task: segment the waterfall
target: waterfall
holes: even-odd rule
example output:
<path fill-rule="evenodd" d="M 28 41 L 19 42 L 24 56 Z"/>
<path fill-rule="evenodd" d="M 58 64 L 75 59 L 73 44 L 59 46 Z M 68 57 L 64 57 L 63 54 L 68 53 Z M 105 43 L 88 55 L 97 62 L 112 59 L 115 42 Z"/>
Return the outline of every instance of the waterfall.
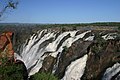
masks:
<path fill-rule="evenodd" d="M 120 72 L 120 64 L 118 63 L 115 64 L 111 67 L 107 68 L 107 69 L 103 76 L 102 80 L 111 80 L 111 78 L 119 72 Z M 118 76 L 120 76 L 119 74 Z"/>
<path fill-rule="evenodd" d="M 80 80 L 80 79 L 82 76 L 84 72 L 85 68 L 88 55 L 87 54 L 83 56 L 83 57 L 76 60 L 71 63 L 67 68 L 66 72 L 65 73 L 65 77 L 64 75 L 63 79 L 60 80 Z"/>
<path fill-rule="evenodd" d="M 62 53 L 63 50 L 65 46 L 68 48 L 72 45 L 72 43 L 85 36 L 85 34 L 89 33 L 92 31 L 87 31 L 80 34 L 77 34 L 78 31 L 70 31 L 64 32 L 60 34 L 60 32 L 57 32 L 57 33 L 53 31 L 52 33 L 52 31 L 42 30 L 43 31 L 38 31 L 37 33 L 32 35 L 27 41 L 26 39 L 26 43 L 24 43 L 20 49 L 21 52 L 19 56 L 18 53 L 15 53 L 15 58 L 19 60 L 23 61 L 28 71 L 29 76 L 30 76 L 38 72 L 42 66 L 42 65 L 44 58 L 50 55 L 56 58 L 58 54 L 58 53 Z M 88 38 L 85 40 L 89 40 L 93 39 L 93 36 Z M 83 58 L 85 62 L 87 55 Z M 56 64 L 60 63 L 59 62 L 58 60 Z M 56 66 L 53 67 L 56 68 L 57 68 L 57 64 Z M 86 63 L 82 64 L 85 65 L 85 64 Z"/>

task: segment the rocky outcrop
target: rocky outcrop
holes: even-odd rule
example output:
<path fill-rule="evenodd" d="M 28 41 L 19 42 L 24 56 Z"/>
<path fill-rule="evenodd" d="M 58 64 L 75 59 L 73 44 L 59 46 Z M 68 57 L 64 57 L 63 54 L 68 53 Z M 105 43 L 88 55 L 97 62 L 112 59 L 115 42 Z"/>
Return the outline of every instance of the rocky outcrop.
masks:
<path fill-rule="evenodd" d="M 83 41 L 79 40 L 77 41 L 74 43 L 73 43 L 71 47 L 67 49 L 67 48 L 63 50 L 63 51 L 60 57 L 58 67 L 56 70 L 55 74 L 61 79 L 64 75 L 66 70 L 67 66 L 69 66 L 71 62 L 76 60 L 80 58 L 86 54 L 87 54 L 87 51 L 88 45 L 89 47 L 92 42 L 88 41 Z"/>
<path fill-rule="evenodd" d="M 52 73 L 53 65 L 55 64 L 56 60 L 54 57 L 50 56 L 49 56 L 45 58 L 43 62 L 43 65 L 39 72 L 48 72 Z"/>
<path fill-rule="evenodd" d="M 1 34 L 0 37 L 0 80 L 6 80 L 10 79 L 15 80 L 13 79 L 27 80 L 28 79 L 28 75 L 27 70 L 23 62 L 16 60 L 15 62 L 14 57 L 14 53 L 12 40 L 13 36 L 13 33 L 11 32 L 5 32 Z"/>
<path fill-rule="evenodd" d="M 120 40 L 110 40 L 103 42 L 101 46 L 100 43 L 93 43 L 90 47 L 89 55 L 88 58 L 85 71 L 84 73 L 84 77 L 83 75 L 82 80 L 101 80 L 104 73 L 107 68 L 111 66 L 117 62 L 120 62 L 120 57 L 119 59 L 120 53 Z M 95 48 L 99 51 L 96 52 L 92 50 L 95 50 Z M 103 48 L 101 49 L 97 49 L 98 48 Z"/>
<path fill-rule="evenodd" d="M 0 35 L 0 59 L 4 58 L 5 57 L 10 58 L 8 59 L 12 59 L 14 55 L 14 52 L 11 39 L 12 39 L 13 33 L 11 32 L 6 32 Z"/>

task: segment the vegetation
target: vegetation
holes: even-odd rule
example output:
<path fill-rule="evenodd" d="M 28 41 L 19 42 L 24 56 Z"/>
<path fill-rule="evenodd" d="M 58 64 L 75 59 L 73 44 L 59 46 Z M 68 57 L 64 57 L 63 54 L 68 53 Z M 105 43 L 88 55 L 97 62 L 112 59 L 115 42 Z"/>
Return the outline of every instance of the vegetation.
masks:
<path fill-rule="evenodd" d="M 120 31 L 120 26 L 118 26 L 118 30 Z"/>
<path fill-rule="evenodd" d="M 116 39 L 119 40 L 120 40 L 120 26 L 118 26 L 118 33 Z"/>
<path fill-rule="evenodd" d="M 95 42 L 93 46 L 92 47 L 92 53 L 93 51 L 96 55 L 97 54 L 101 51 L 104 50 L 104 49 L 106 46 L 107 45 L 106 40 L 103 39 L 99 33 L 96 33 L 95 38 L 96 41 Z"/>
<path fill-rule="evenodd" d="M 68 49 L 65 45 L 63 48 L 63 52 L 67 52 L 68 50 Z"/>
<path fill-rule="evenodd" d="M 24 70 L 23 72 L 23 66 L 19 64 L 16 64 L 7 60 L 7 58 L 3 58 L 2 61 L 2 65 L 0 65 L 0 79 L 3 80 L 23 80 L 23 74 Z"/>
<path fill-rule="evenodd" d="M 0 66 L 0 80 L 26 80 L 27 78 L 27 76 L 25 74 L 25 70 L 23 68 L 23 64 L 15 64 L 15 63 L 8 60 L 8 58 L 4 57 L 6 58 L 1 58 L 2 64 Z M 58 80 L 58 78 L 52 74 L 50 73 L 45 73 L 41 72 L 43 73 L 37 73 L 30 78 L 30 80 Z"/>
<path fill-rule="evenodd" d="M 47 73 L 41 72 L 43 73 L 37 73 L 30 78 L 30 80 L 58 80 L 58 78 L 52 74 L 51 73 Z"/>

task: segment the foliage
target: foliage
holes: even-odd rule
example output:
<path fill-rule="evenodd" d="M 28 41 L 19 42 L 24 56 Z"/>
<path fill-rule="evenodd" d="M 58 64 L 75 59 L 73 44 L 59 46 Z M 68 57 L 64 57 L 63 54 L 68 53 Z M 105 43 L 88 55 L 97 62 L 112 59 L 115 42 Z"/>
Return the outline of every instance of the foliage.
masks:
<path fill-rule="evenodd" d="M 68 50 L 68 49 L 65 45 L 63 48 L 63 52 L 67 52 Z"/>
<path fill-rule="evenodd" d="M 120 25 L 118 28 L 118 31 L 120 31 Z"/>
<path fill-rule="evenodd" d="M 0 8 L 0 19 L 1 17 L 6 10 L 9 9 L 15 9 L 18 3 L 18 1 L 16 0 L 17 1 L 13 0 L 6 0 L 3 2 L 0 3 L 3 4 L 4 7 L 2 8 Z M 7 4 L 4 4 L 5 3 Z"/>
<path fill-rule="evenodd" d="M 116 39 L 119 40 L 120 40 L 120 26 L 118 26 L 118 33 Z"/>
<path fill-rule="evenodd" d="M 0 78 L 1 80 L 23 80 L 23 66 L 19 64 L 16 64 L 12 62 L 9 62 L 7 59 L 7 58 L 2 59 L 3 62 L 2 63 L 4 63 L 4 64 L 0 65 Z M 7 61 L 7 62 L 6 61 Z M 6 62 L 6 63 L 5 63 Z"/>
<path fill-rule="evenodd" d="M 106 42 L 101 36 L 98 32 L 98 35 L 96 32 L 95 38 L 96 42 L 95 40 L 94 46 L 92 46 L 92 52 L 96 53 L 96 54 L 103 50 L 104 50 L 104 49 L 106 46 Z"/>
<path fill-rule="evenodd" d="M 58 80 L 58 78 L 52 74 L 51 73 L 47 73 L 41 72 L 43 73 L 37 73 L 30 78 L 30 80 Z"/>

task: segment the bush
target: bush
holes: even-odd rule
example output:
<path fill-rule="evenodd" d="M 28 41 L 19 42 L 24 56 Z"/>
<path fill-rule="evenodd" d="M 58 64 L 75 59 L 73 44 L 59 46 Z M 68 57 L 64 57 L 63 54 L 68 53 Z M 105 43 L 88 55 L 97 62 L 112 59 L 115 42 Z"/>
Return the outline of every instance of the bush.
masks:
<path fill-rule="evenodd" d="M 95 39 L 96 41 L 92 47 L 92 53 L 93 51 L 96 55 L 97 54 L 101 51 L 105 49 L 104 48 L 108 45 L 107 44 L 106 40 L 103 39 L 99 33 L 97 34 L 95 34 Z"/>
<path fill-rule="evenodd" d="M 0 66 L 0 80 L 23 80 L 23 65 L 19 64 L 16 64 L 12 62 L 8 62 L 7 60 L 7 62 L 1 65 Z M 2 60 L 4 61 L 7 59 Z"/>
<path fill-rule="evenodd" d="M 30 80 L 58 80 L 58 78 L 54 76 L 54 75 L 50 73 L 46 73 L 42 72 L 43 73 L 37 73 L 30 78 Z"/>
<path fill-rule="evenodd" d="M 118 31 L 120 31 L 120 25 L 118 28 Z"/>

